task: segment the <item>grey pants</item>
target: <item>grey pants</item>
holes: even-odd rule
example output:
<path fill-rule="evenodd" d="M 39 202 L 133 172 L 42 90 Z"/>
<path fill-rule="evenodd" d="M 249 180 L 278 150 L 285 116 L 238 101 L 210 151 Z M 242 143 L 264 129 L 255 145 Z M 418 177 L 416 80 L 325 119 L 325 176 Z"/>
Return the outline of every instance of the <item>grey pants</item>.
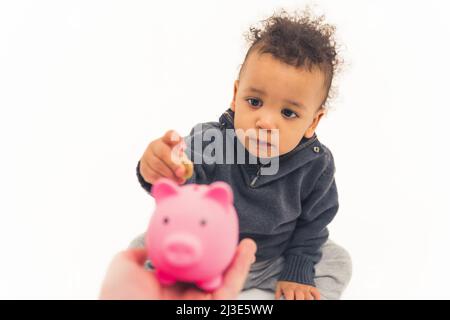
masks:
<path fill-rule="evenodd" d="M 321 300 L 335 300 L 339 299 L 350 281 L 352 272 L 352 264 L 350 256 L 346 250 L 329 239 L 322 247 L 322 258 L 315 266 L 315 284 L 321 295 Z M 248 299 L 253 300 L 257 300 L 274 299 L 274 295 L 278 278 L 284 266 L 284 258 L 282 257 L 276 259 L 257 262 L 252 265 L 242 291 L 238 298 L 244 300 Z M 131 242 L 130 248 L 145 247 L 143 234 Z"/>

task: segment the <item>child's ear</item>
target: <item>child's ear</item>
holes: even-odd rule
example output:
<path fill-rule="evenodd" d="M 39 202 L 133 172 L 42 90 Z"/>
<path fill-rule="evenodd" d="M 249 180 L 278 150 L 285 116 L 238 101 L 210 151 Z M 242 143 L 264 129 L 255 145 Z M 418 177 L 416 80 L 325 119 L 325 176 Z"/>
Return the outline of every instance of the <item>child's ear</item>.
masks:
<path fill-rule="evenodd" d="M 235 104 L 237 92 L 239 84 L 239 80 L 235 80 L 234 85 L 233 94 L 233 98 L 231 103 L 230 106 L 233 112 L 235 112 Z"/>
<path fill-rule="evenodd" d="M 324 114 L 326 114 L 326 109 L 322 106 L 316 113 L 313 120 L 312 124 L 310 126 L 306 131 L 304 136 L 307 138 L 311 138 L 314 134 L 315 131 L 320 121 Z"/>

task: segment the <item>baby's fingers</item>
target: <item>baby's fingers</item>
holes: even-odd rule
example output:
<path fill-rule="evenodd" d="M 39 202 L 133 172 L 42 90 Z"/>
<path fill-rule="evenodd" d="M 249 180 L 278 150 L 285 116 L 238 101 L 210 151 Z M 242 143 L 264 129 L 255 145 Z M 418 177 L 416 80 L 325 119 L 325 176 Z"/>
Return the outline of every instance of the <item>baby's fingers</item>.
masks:
<path fill-rule="evenodd" d="M 164 162 L 158 157 L 154 154 L 149 155 L 149 161 L 151 169 L 161 176 L 166 177 L 174 181 L 178 180 L 175 176 L 174 172 L 167 166 L 165 162 Z"/>
<path fill-rule="evenodd" d="M 166 132 L 162 138 L 162 142 L 169 146 L 169 147 L 173 147 L 179 143 L 182 142 L 183 139 L 181 137 L 177 132 L 173 130 L 170 130 Z"/>
<path fill-rule="evenodd" d="M 154 155 L 157 157 L 172 171 L 174 179 L 182 178 L 185 172 L 184 166 L 182 165 L 181 158 L 179 154 L 176 150 L 176 148 L 172 148 L 165 144 L 166 143 L 161 142 L 152 146 Z"/>
<path fill-rule="evenodd" d="M 312 288 L 311 291 L 311 293 L 315 300 L 320 300 L 321 298 L 321 296 L 319 290 L 316 288 Z"/>
<path fill-rule="evenodd" d="M 283 292 L 283 294 L 286 300 L 295 300 L 295 297 L 294 290 L 290 289 L 284 289 Z"/>
<path fill-rule="evenodd" d="M 294 293 L 294 300 L 305 300 L 305 293 L 301 290 L 295 290 Z"/>
<path fill-rule="evenodd" d="M 276 289 L 275 296 L 275 300 L 279 300 L 280 299 L 282 294 L 281 293 L 281 288 L 278 286 Z"/>
<path fill-rule="evenodd" d="M 148 165 L 144 160 L 141 160 L 140 165 L 140 172 L 145 181 L 151 184 L 155 184 L 153 183 L 160 178 L 160 175 L 157 173 L 152 169 Z"/>

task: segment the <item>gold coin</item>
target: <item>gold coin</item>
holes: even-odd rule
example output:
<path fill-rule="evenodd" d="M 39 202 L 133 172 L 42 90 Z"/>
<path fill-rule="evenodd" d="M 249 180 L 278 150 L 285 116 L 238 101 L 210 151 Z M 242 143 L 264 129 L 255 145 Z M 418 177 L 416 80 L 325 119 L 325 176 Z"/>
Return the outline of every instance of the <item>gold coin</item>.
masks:
<path fill-rule="evenodd" d="M 193 173 L 193 163 L 186 157 L 182 157 L 181 161 L 183 166 L 184 166 L 185 170 L 184 180 L 185 178 L 186 180 L 192 177 Z"/>

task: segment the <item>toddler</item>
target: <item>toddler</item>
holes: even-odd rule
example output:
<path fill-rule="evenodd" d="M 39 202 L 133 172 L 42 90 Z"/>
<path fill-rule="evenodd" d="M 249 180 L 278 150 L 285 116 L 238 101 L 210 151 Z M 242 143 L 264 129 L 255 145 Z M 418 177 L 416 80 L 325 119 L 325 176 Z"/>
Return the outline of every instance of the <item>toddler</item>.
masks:
<path fill-rule="evenodd" d="M 316 129 L 327 110 L 326 105 L 334 75 L 339 63 L 334 37 L 334 27 L 324 23 L 323 17 L 315 18 L 307 11 L 297 14 L 288 14 L 283 11 L 265 20 L 261 28 L 250 28 L 249 38 L 250 45 L 234 85 L 234 91 L 230 108 L 223 113 L 217 122 L 198 124 L 184 140 L 173 131 L 169 131 L 162 137 L 151 142 L 137 165 L 137 176 L 143 188 L 150 192 L 153 183 L 160 177 L 166 177 L 182 184 L 186 183 L 209 184 L 218 180 L 227 182 L 233 190 L 235 206 L 239 217 L 240 239 L 251 238 L 257 243 L 256 259 L 245 284 L 244 290 L 256 289 L 271 292 L 274 299 L 301 300 L 339 299 L 351 276 L 351 261 L 347 252 L 341 247 L 329 240 L 328 226 L 338 211 L 338 195 L 335 178 L 335 168 L 332 153 L 318 138 Z M 186 167 L 175 160 L 174 149 L 181 145 L 185 145 L 185 154 L 193 163 L 193 175 L 186 180 Z M 133 242 L 131 246 L 143 246 L 142 236 Z"/>

